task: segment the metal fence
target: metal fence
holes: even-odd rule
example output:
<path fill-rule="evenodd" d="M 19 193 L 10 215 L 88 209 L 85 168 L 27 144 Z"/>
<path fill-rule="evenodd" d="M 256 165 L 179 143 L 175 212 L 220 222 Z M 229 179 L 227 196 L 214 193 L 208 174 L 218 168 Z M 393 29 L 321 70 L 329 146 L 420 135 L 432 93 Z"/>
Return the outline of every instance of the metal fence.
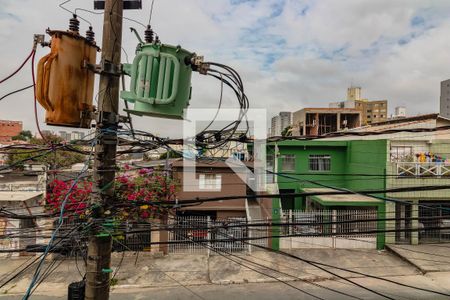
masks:
<path fill-rule="evenodd" d="M 281 234 L 289 237 L 281 238 L 281 248 L 313 248 L 317 247 L 336 248 L 376 248 L 376 233 L 369 233 L 377 230 L 377 211 L 373 209 L 361 210 L 327 210 L 311 211 L 289 210 L 283 211 L 282 221 L 288 225 L 281 227 Z"/>
<path fill-rule="evenodd" d="M 367 237 L 373 237 L 375 233 L 363 233 L 365 232 L 377 230 L 377 211 L 374 209 L 368 209 L 366 210 L 325 210 L 311 211 L 289 210 L 283 211 L 283 222 L 290 223 L 302 223 L 298 225 L 283 226 L 281 231 L 285 234 L 303 234 L 307 236 L 321 236 L 331 234 L 338 236 Z"/>
<path fill-rule="evenodd" d="M 119 228 L 111 229 L 113 234 L 112 249 L 117 252 L 128 251 L 150 251 L 151 241 L 151 224 L 136 223 L 130 222 L 127 222 L 120 224 Z M 60 227 L 58 236 L 62 236 L 61 246 L 71 249 L 71 251 L 61 253 L 68 256 L 85 255 L 86 247 L 89 235 L 86 232 L 87 229 L 83 226 L 84 220 L 74 219 L 66 219 L 61 227 Z M 57 242 L 58 238 L 54 241 Z M 56 222 L 54 226 L 56 227 Z"/>
<path fill-rule="evenodd" d="M 214 220 L 206 216 L 178 216 L 170 220 L 170 224 L 176 229 L 169 231 L 169 253 L 192 253 L 205 254 L 242 252 L 244 251 L 251 252 L 254 247 L 252 245 L 268 246 L 268 239 L 269 227 L 265 226 L 245 226 L 250 223 L 246 218 L 232 218 L 221 220 Z"/>

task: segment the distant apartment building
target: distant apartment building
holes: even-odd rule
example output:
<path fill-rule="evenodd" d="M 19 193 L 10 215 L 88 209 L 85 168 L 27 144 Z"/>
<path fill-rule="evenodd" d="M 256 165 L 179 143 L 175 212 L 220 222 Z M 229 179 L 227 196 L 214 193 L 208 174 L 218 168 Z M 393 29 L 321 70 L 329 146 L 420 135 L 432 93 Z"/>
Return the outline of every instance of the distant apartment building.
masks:
<path fill-rule="evenodd" d="M 354 108 L 305 108 L 293 113 L 293 136 L 318 136 L 333 132 L 355 128 L 361 126 L 361 111 Z"/>
<path fill-rule="evenodd" d="M 64 140 L 65 141 L 70 141 L 71 137 L 71 136 L 70 132 L 62 131 L 60 131 L 59 134 L 60 138 Z"/>
<path fill-rule="evenodd" d="M 65 141 L 79 140 L 84 138 L 85 137 L 85 133 L 80 131 L 74 131 L 70 132 L 64 131 L 60 131 L 59 134 L 60 137 Z"/>
<path fill-rule="evenodd" d="M 12 137 L 19 135 L 20 133 L 23 129 L 23 123 L 20 121 L 0 120 L 0 142 L 10 142 L 12 141 Z"/>
<path fill-rule="evenodd" d="M 280 117 L 281 116 L 277 115 L 273 117 L 272 116 L 271 123 L 270 132 L 270 136 L 277 136 L 281 135 L 281 126 Z"/>
<path fill-rule="evenodd" d="M 292 124 L 292 113 L 290 112 L 280 112 L 279 115 L 272 117 L 271 121 L 270 136 L 280 136 L 284 129 Z"/>
<path fill-rule="evenodd" d="M 441 82 L 440 101 L 440 115 L 443 117 L 450 118 L 450 79 Z"/>
<path fill-rule="evenodd" d="M 329 104 L 329 108 L 353 108 L 357 109 L 361 111 L 361 125 L 366 125 L 379 122 L 385 122 L 388 118 L 388 100 L 370 100 L 362 98 L 361 93 L 361 87 L 349 87 L 347 90 L 347 101 L 334 102 Z"/>
<path fill-rule="evenodd" d="M 84 138 L 85 137 L 85 133 L 80 131 L 72 131 L 71 134 L 71 140 L 79 140 Z"/>
<path fill-rule="evenodd" d="M 406 107 L 402 106 L 397 106 L 399 107 L 395 107 L 394 113 L 391 117 L 391 119 L 395 119 L 406 118 Z"/>

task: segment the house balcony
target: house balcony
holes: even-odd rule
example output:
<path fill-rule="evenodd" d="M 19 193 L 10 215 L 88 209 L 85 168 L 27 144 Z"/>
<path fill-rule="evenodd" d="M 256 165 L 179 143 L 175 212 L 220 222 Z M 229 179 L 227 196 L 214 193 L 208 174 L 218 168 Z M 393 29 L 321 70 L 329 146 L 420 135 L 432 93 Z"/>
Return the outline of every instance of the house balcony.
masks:
<path fill-rule="evenodd" d="M 442 162 L 398 162 L 394 163 L 396 172 L 395 174 L 400 178 L 405 177 L 446 177 L 450 178 L 450 164 Z"/>
<path fill-rule="evenodd" d="M 422 186 L 433 186 L 448 185 L 450 182 L 450 164 L 442 162 L 428 162 L 423 163 L 417 162 L 390 162 L 387 166 L 386 174 L 390 175 L 386 179 L 386 189 L 397 188 L 404 188 Z M 437 190 L 411 191 L 391 193 L 387 193 L 386 196 L 398 199 L 404 199 L 408 201 L 416 199 L 420 201 L 431 200 L 441 201 L 444 200 L 450 200 L 450 189 L 439 189 Z"/>

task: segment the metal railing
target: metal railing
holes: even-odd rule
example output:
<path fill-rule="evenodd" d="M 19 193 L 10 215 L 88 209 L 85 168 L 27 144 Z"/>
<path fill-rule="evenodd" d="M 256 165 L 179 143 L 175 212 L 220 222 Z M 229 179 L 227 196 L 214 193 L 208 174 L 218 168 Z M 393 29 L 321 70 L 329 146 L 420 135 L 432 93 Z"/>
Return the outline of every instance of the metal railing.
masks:
<path fill-rule="evenodd" d="M 23 184 L 11 183 L 8 183 L 4 184 L 0 184 L 0 191 L 15 191 L 13 192 L 25 191 L 29 192 L 30 191 L 45 191 L 45 185 L 44 185 L 37 183 L 29 184 L 31 183 Z"/>
<path fill-rule="evenodd" d="M 376 234 L 368 233 L 359 233 L 375 230 L 377 229 L 377 211 L 373 209 L 361 209 L 357 210 L 322 210 L 312 211 L 290 210 L 283 210 L 283 222 L 290 223 L 302 223 L 302 225 L 297 225 L 283 226 L 282 232 L 285 234 L 304 234 L 308 236 L 322 236 L 330 234 L 337 236 L 348 236 L 349 234 L 353 237 L 372 237 Z M 368 220 L 375 220 L 373 221 L 366 221 Z"/>
<path fill-rule="evenodd" d="M 400 177 L 437 177 L 446 176 L 450 177 L 450 164 L 442 162 L 397 162 L 395 170 L 396 170 L 396 174 Z"/>
<path fill-rule="evenodd" d="M 169 233 L 169 253 L 184 253 L 213 254 L 217 252 L 233 253 L 238 252 L 251 252 L 253 247 L 249 244 L 267 246 L 268 239 L 264 238 L 246 241 L 245 238 L 253 238 L 266 237 L 269 233 L 269 226 L 256 226 L 250 227 L 245 225 L 251 223 L 245 218 L 231 218 L 223 220 L 214 220 L 207 216 L 178 216 L 170 221 L 172 226 L 177 227 Z"/>

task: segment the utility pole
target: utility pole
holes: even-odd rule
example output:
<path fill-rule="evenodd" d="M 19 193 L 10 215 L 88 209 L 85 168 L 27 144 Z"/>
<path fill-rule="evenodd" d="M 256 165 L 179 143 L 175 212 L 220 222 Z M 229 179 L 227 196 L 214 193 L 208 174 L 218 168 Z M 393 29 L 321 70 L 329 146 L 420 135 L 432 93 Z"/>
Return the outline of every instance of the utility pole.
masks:
<path fill-rule="evenodd" d="M 98 140 L 95 150 L 94 177 L 96 186 L 95 192 L 92 196 L 91 203 L 93 207 L 93 219 L 105 217 L 105 211 L 109 205 L 113 203 L 114 191 L 114 181 L 116 168 L 117 135 L 119 96 L 120 70 L 120 57 L 121 51 L 122 29 L 123 0 L 105 0 L 102 44 L 101 69 L 96 133 Z M 95 228 L 89 239 L 87 261 L 85 296 L 87 300 L 109 299 L 111 265 L 112 235 L 99 233 Z"/>

